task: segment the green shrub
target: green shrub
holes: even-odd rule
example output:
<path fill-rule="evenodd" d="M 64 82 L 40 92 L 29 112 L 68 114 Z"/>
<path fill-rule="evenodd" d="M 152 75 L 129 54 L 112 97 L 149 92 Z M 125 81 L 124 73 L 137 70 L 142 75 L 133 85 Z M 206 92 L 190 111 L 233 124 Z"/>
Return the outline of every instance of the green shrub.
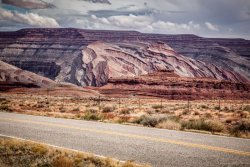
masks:
<path fill-rule="evenodd" d="M 60 107 L 59 110 L 59 112 L 64 113 L 66 112 L 66 109 L 64 107 Z"/>
<path fill-rule="evenodd" d="M 106 113 L 111 112 L 113 112 L 115 109 L 114 105 L 113 107 L 107 106 L 105 106 L 102 110 L 102 112 Z"/>
<path fill-rule="evenodd" d="M 204 122 L 207 123 L 209 127 L 209 131 L 214 132 L 223 132 L 225 129 L 225 125 L 219 121 L 217 120 L 208 120 Z"/>
<path fill-rule="evenodd" d="M 250 112 L 250 105 L 247 105 L 243 107 L 243 111 L 247 111 Z"/>
<path fill-rule="evenodd" d="M 10 103 L 10 101 L 5 98 L 1 98 L 0 96 L 0 105 L 6 105 Z"/>
<path fill-rule="evenodd" d="M 200 120 L 195 120 L 183 121 L 182 123 L 182 127 L 186 129 L 190 129 L 203 130 L 209 130 L 208 126 L 206 125 L 204 120 L 198 119 Z"/>
<path fill-rule="evenodd" d="M 214 109 L 216 110 L 220 110 L 220 107 L 219 106 L 215 106 Z"/>
<path fill-rule="evenodd" d="M 72 111 L 77 112 L 81 110 L 79 109 L 81 108 L 77 107 L 72 110 Z"/>
<path fill-rule="evenodd" d="M 144 115 L 142 116 L 138 119 L 135 121 L 135 123 L 144 125 L 145 126 L 151 127 L 155 127 L 156 125 L 164 120 L 168 119 L 164 117 L 148 116 Z"/>
<path fill-rule="evenodd" d="M 227 106 L 222 109 L 225 111 L 230 111 L 228 107 Z"/>
<path fill-rule="evenodd" d="M 250 131 L 250 119 L 243 119 L 238 123 L 239 124 L 232 129 L 232 133 L 238 134 L 236 133 L 243 132 L 244 133 L 245 132 L 249 133 Z"/>
<path fill-rule="evenodd" d="M 11 111 L 13 110 L 9 107 L 10 106 L 5 104 L 3 105 L 4 104 L 0 105 L 0 111 L 12 112 Z"/>
<path fill-rule="evenodd" d="M 101 118 L 103 117 L 99 115 L 94 113 L 89 113 L 85 114 L 82 118 L 85 120 L 91 120 L 95 121 L 103 119 Z"/>
<path fill-rule="evenodd" d="M 155 109 L 162 109 L 163 107 L 163 105 L 157 105 L 159 104 L 155 105 L 152 105 L 152 108 Z"/>
<path fill-rule="evenodd" d="M 120 114 L 130 114 L 131 110 L 132 111 L 134 110 L 130 108 L 124 108 L 120 110 Z"/>
<path fill-rule="evenodd" d="M 200 115 L 200 114 L 197 110 L 196 112 L 195 110 L 194 115 Z"/>
<path fill-rule="evenodd" d="M 185 109 L 182 113 L 182 115 L 187 115 L 189 113 L 188 109 Z"/>
<path fill-rule="evenodd" d="M 198 120 L 194 120 L 184 121 L 182 123 L 182 128 L 189 129 L 201 130 L 215 132 L 220 132 L 224 131 L 225 127 L 222 123 L 218 121 L 212 120 L 196 119 Z"/>
<path fill-rule="evenodd" d="M 201 108 L 204 109 L 208 109 L 209 107 L 205 105 L 201 105 Z"/>

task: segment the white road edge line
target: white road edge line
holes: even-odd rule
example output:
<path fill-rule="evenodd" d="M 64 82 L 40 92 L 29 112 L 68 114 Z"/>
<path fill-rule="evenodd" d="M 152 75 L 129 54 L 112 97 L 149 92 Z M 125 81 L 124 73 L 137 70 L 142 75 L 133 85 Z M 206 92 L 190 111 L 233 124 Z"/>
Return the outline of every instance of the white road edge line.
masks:
<path fill-rule="evenodd" d="M 0 134 L 0 137 L 3 137 L 16 139 L 24 141 L 32 142 L 34 143 L 41 144 L 51 147 L 55 148 L 62 149 L 75 152 L 86 154 L 91 155 L 95 157 L 104 159 L 106 158 L 110 158 L 121 163 L 125 163 L 126 161 L 115 159 L 117 158 L 108 157 L 101 155 L 91 153 L 78 150 L 64 147 L 54 145 L 42 142 L 36 141 L 31 140 L 17 137 L 13 136 L 6 135 L 2 134 Z"/>

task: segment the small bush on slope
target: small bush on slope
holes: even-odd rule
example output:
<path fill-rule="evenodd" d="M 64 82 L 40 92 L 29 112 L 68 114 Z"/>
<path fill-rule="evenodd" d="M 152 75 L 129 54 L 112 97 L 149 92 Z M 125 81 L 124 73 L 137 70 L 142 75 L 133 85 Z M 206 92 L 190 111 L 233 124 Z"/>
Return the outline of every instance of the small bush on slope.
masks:
<path fill-rule="evenodd" d="M 183 121 L 182 124 L 182 128 L 190 129 L 201 130 L 215 132 L 221 132 L 225 130 L 225 126 L 220 122 L 215 120 L 211 120 L 198 119 L 196 120 Z"/>
<path fill-rule="evenodd" d="M 91 120 L 95 121 L 103 119 L 102 118 L 102 116 L 98 114 L 94 113 L 86 113 L 82 118 L 82 119 L 87 120 Z"/>
<path fill-rule="evenodd" d="M 246 137 L 250 136 L 250 119 L 243 119 L 237 124 L 239 125 L 237 125 L 231 129 L 231 134 L 238 137 L 240 136 L 241 137 Z"/>
<path fill-rule="evenodd" d="M 133 122 L 135 123 L 150 127 L 156 127 L 156 125 L 166 119 L 165 117 L 153 116 L 148 115 L 144 115 L 142 116 Z"/>
<path fill-rule="evenodd" d="M 161 128 L 173 130 L 180 130 L 181 128 L 181 124 L 178 122 L 171 120 L 166 120 L 161 122 L 156 126 L 159 128 Z"/>

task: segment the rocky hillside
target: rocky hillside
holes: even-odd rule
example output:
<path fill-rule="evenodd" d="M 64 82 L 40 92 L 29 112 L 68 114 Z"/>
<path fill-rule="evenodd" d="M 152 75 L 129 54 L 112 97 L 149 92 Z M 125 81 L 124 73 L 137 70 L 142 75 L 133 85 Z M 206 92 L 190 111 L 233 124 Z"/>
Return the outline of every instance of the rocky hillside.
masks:
<path fill-rule="evenodd" d="M 250 78 L 249 73 L 250 68 L 249 55 L 250 42 L 242 39 L 213 39 L 203 38 L 192 35 L 174 35 L 144 34 L 133 31 L 105 31 L 74 29 L 25 29 L 14 32 L 0 32 L 0 60 L 4 61 L 25 70 L 31 71 L 38 74 L 56 81 L 72 83 L 81 86 L 100 86 L 106 84 L 109 78 L 114 77 L 132 77 L 146 74 L 159 70 L 172 70 L 181 77 L 202 77 L 239 82 L 249 82 Z"/>
<path fill-rule="evenodd" d="M 105 86 L 99 87 L 91 87 L 90 89 L 98 90 L 102 94 L 113 97 L 129 97 L 133 96 L 146 97 L 159 97 L 167 99 L 176 100 L 211 99 L 250 99 L 250 84 L 236 83 L 227 81 L 223 81 L 209 78 L 193 78 L 181 77 L 175 74 L 173 70 L 161 71 L 155 72 L 137 77 L 124 77 L 110 78 L 108 82 Z"/>
<path fill-rule="evenodd" d="M 230 71 L 234 71 L 240 74 L 245 76 L 249 81 L 250 75 L 250 41 L 242 39 L 222 39 L 204 38 L 194 37 L 187 40 L 179 40 L 168 42 L 169 45 L 173 48 L 179 53 L 188 57 L 208 63 L 210 63 L 222 68 Z"/>
<path fill-rule="evenodd" d="M 42 77 L 38 75 L 31 72 L 20 69 L 12 65 L 10 65 L 4 62 L 0 61 L 0 90 L 8 89 L 12 87 L 16 87 L 43 88 L 55 87 L 56 85 L 57 84 L 53 81 L 44 77 Z"/>
<path fill-rule="evenodd" d="M 48 95 L 48 93 L 52 94 L 55 96 L 65 96 L 86 97 L 95 97 L 101 95 L 96 91 L 82 88 L 72 84 L 66 83 L 58 83 L 54 81 L 31 72 L 23 70 L 14 66 L 1 61 L 0 62 L 0 92 L 3 91 L 8 91 L 8 93 L 21 94 L 31 94 L 44 95 Z"/>

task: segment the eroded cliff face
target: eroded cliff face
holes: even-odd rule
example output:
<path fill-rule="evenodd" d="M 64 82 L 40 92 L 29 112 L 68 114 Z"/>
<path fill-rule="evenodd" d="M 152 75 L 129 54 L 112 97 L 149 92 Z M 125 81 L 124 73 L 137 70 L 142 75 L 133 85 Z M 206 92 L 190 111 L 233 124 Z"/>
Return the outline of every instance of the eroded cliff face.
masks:
<path fill-rule="evenodd" d="M 229 79 L 232 81 L 245 81 L 245 78 L 239 74 L 230 71 L 224 70 L 212 64 L 206 63 L 189 58 L 179 54 L 167 45 L 165 43 L 157 42 L 159 43 L 149 42 L 123 42 L 113 43 L 95 42 L 87 46 L 87 48 L 83 50 L 83 64 L 86 64 L 86 66 L 90 66 L 93 68 L 87 70 L 87 73 L 96 75 L 95 81 L 98 86 L 102 85 L 107 82 L 107 78 L 118 77 L 133 77 L 151 73 L 155 71 L 162 70 L 173 70 L 177 74 L 182 77 L 202 77 L 220 79 Z"/>
<path fill-rule="evenodd" d="M 81 43 L 79 43 L 77 39 L 80 35 L 77 31 L 69 30 L 58 32 L 54 29 L 49 30 L 49 29 L 42 31 L 43 33 L 36 29 L 32 29 L 32 31 L 27 30 L 19 31 L 16 33 L 7 33 L 0 34 L 0 59 L 6 62 L 16 66 L 22 69 L 27 70 L 56 81 L 65 82 L 69 82 L 77 85 L 81 85 L 76 79 L 80 69 L 82 71 L 82 50 L 85 46 Z"/>
<path fill-rule="evenodd" d="M 158 70 L 166 69 L 173 70 L 182 77 L 207 77 L 231 81 L 248 82 L 250 77 L 249 71 L 250 67 L 248 51 L 249 49 L 249 42 L 245 40 L 228 40 L 203 38 L 192 35 L 170 35 L 144 34 L 133 31 L 105 31 L 91 30 L 69 29 L 25 29 L 15 32 L 0 32 L 0 60 L 4 61 L 25 70 L 27 70 L 59 82 L 67 82 L 82 86 L 100 86 L 106 84 L 109 78 L 114 77 L 131 77 L 146 74 Z M 235 45 L 239 41 L 241 47 Z"/>
<path fill-rule="evenodd" d="M 47 78 L 43 77 L 31 72 L 23 70 L 14 66 L 1 61 L 0 62 L 0 90 L 6 90 L 10 88 L 24 87 L 33 88 L 49 88 L 54 87 L 56 86 L 56 82 Z"/>
<path fill-rule="evenodd" d="M 229 71 L 233 71 L 242 75 L 246 77 L 249 82 L 250 74 L 250 41 L 242 39 L 216 39 L 211 38 L 209 39 L 197 37 L 192 37 L 194 38 L 189 38 L 185 40 L 173 40 L 167 43 L 177 52 L 185 56 L 208 63 L 213 64 L 219 67 Z"/>
<path fill-rule="evenodd" d="M 208 78 L 195 78 L 181 77 L 176 74 L 173 70 L 163 70 L 158 72 L 155 72 L 137 77 L 124 77 L 110 78 L 108 82 L 105 86 L 99 87 L 95 87 L 88 88 L 99 91 L 102 94 L 113 97 L 129 97 L 133 96 L 144 97 L 157 97 L 174 100 L 182 100 L 213 99 L 250 99 L 250 84 L 246 84 L 234 82 L 224 81 Z"/>
<path fill-rule="evenodd" d="M 72 84 L 60 82 L 56 82 L 52 80 L 45 77 L 40 76 L 36 74 L 19 68 L 1 61 L 0 62 L 0 92 L 2 91 L 6 91 L 11 94 L 11 93 L 18 94 L 28 94 L 47 95 L 48 97 L 48 93 L 52 94 L 55 96 L 65 96 L 86 97 L 96 97 L 101 95 L 96 91 L 82 88 Z"/>

